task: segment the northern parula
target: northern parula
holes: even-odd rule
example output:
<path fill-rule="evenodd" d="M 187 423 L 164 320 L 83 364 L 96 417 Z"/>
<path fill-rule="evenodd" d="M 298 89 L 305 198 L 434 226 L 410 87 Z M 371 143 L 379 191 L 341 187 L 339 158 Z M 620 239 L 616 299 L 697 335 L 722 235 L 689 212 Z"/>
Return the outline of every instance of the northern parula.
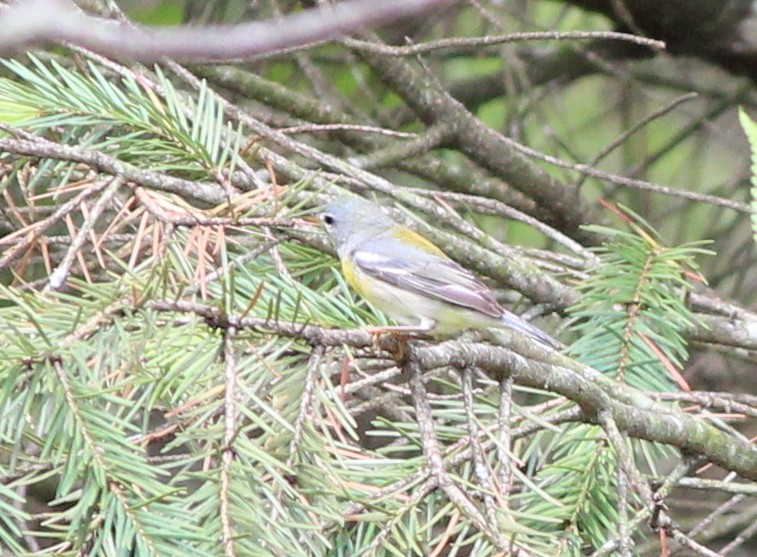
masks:
<path fill-rule="evenodd" d="M 346 281 L 360 295 L 402 325 L 386 330 L 427 333 L 437 336 L 452 335 L 467 329 L 502 327 L 515 329 L 550 347 L 558 347 L 558 343 L 548 335 L 504 308 L 496 301 L 491 290 L 479 278 L 447 256 L 435 245 L 410 229 L 397 223 L 376 204 L 358 197 L 344 197 L 327 204 L 320 214 L 320 218 L 337 251 Z"/>

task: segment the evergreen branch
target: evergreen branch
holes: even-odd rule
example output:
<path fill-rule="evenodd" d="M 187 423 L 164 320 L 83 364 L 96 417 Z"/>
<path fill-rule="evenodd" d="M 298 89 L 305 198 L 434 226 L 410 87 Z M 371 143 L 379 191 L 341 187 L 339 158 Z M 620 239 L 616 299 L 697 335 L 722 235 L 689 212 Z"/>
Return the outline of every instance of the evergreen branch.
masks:
<path fill-rule="evenodd" d="M 367 161 L 429 177 L 417 165 L 463 169 L 463 181 L 478 180 L 482 172 L 470 163 L 445 165 L 430 149 L 450 146 L 450 131 L 460 123 L 450 118 L 433 122 L 404 145 L 372 133 L 388 124 L 344 103 L 354 122 L 326 125 L 334 134 L 316 148 L 309 138 L 294 138 L 214 95 L 203 82 L 177 71 L 197 91 L 193 98 L 176 88 L 158 70 L 134 78 L 128 67 L 107 65 L 121 80 L 94 67 L 80 73 L 71 66 L 34 62 L 14 68 L 18 80 L 0 80 L 0 97 L 10 90 L 14 103 L 0 105 L 4 114 L 42 106 L 42 117 L 23 120 L 47 137 L 101 154 L 139 170 L 209 181 L 221 201 L 205 212 L 137 182 L 122 204 L 93 217 L 87 204 L 62 216 L 69 235 L 50 228 L 18 255 L 18 280 L 39 280 L 41 263 L 70 272 L 72 255 L 89 225 L 103 273 L 69 277 L 64 290 L 42 294 L 40 281 L 2 290 L 0 313 L 6 333 L 0 340 L 0 439 L 23 486 L 14 493 L 25 506 L 38 461 L 57 484 L 60 501 L 74 506 L 48 515 L 50 535 L 62 540 L 55 549 L 101 554 L 111 546 L 132 547 L 135 553 L 233 553 L 320 554 L 475 552 L 484 555 L 514 547 L 539 557 L 603 547 L 626 555 L 644 521 L 685 543 L 703 540 L 678 528 L 653 500 L 665 500 L 669 484 L 653 492 L 626 447 L 628 436 L 670 443 L 686 452 L 702 451 L 751 478 L 756 473 L 754 447 L 730 426 L 680 411 L 671 399 L 728 410 L 727 397 L 647 395 L 632 388 L 671 388 L 667 374 L 687 358 L 681 332 L 702 327 L 687 309 L 685 270 L 695 249 L 660 247 L 653 233 L 620 234 L 596 257 L 561 233 L 536 227 L 580 256 L 558 254 L 536 266 L 524 262 L 534 251 L 511 248 L 457 216 L 455 208 L 500 217 L 515 214 L 478 196 L 433 192 L 448 186 L 450 175 L 424 193 L 397 185 L 355 166 Z M 394 214 L 432 238 L 465 265 L 559 308 L 583 295 L 583 353 L 592 359 L 579 363 L 504 333 L 503 347 L 484 345 L 474 338 L 437 344 L 365 336 L 360 329 L 328 329 L 383 322 L 385 318 L 353 297 L 320 238 L 303 234 L 294 218 L 257 218 L 253 215 L 290 215 L 321 200 L 320 193 L 344 193 L 334 182 L 359 191 L 383 192 L 420 212 L 431 228 L 398 209 Z M 41 155 L 28 158 L 9 155 L 0 171 L 9 208 L 0 211 L 0 225 L 16 231 L 7 246 L 55 212 L 58 196 L 91 186 L 96 166 L 67 164 Z M 103 488 L 76 432 L 61 385 L 52 374 L 35 372 L 62 361 L 91 432 L 103 443 L 102 458 L 113 466 Z M 718 301 L 707 305 L 698 300 L 695 307 L 735 322 L 704 338 L 728 336 L 728 327 L 743 327 L 748 346 L 750 313 Z M 565 270 L 573 277 L 596 274 L 595 287 L 580 290 L 547 274 Z M 638 443 L 651 477 L 659 476 L 653 444 Z M 313 167 L 334 169 L 293 187 L 277 184 L 313 176 Z M 240 141 L 251 131 L 256 143 L 238 159 Z M 15 141 L 47 141 L 15 127 Z M 542 404 L 521 402 L 564 392 L 577 406 L 558 396 Z M 730 408 L 754 415 L 751 402 L 744 398 Z M 417 389 L 409 392 L 401 374 L 413 373 Z M 282 104 L 287 125 L 299 109 Z M 501 199 L 508 195 L 477 189 L 483 196 Z M 551 218 L 528 204 L 530 214 Z M 104 244 L 118 235 L 124 245 Z M 23 530 L 29 522 L 11 515 Z M 489 189 L 502 182 L 487 177 Z"/>
<path fill-rule="evenodd" d="M 697 320 L 684 303 L 682 292 L 690 288 L 684 279 L 685 269 L 692 264 L 692 257 L 701 250 L 696 246 L 669 248 L 662 247 L 640 226 L 635 225 L 638 232 L 633 234 L 594 227 L 590 230 L 607 233 L 614 240 L 598 249 L 600 264 L 590 278 L 578 287 L 582 294 L 581 301 L 572 308 L 576 329 L 582 333 L 580 340 L 570 350 L 586 363 L 616 379 L 647 390 L 669 390 L 675 380 L 681 381 L 676 368 L 686 358 L 687 352 L 681 334 L 685 328 Z"/>
<path fill-rule="evenodd" d="M 7 251 L 0 260 L 0 269 L 6 268 L 30 249 L 43 233 L 66 217 L 70 213 L 75 210 L 87 199 L 95 195 L 110 184 L 112 180 L 101 180 L 86 188 L 76 196 L 68 201 L 60 205 L 51 215 L 44 219 L 35 223 L 31 229 L 27 227 L 17 232 L 14 236 L 19 235 L 24 231 L 26 234 L 25 238 L 19 242 L 15 242 L 12 248 Z M 4 240 L 9 238 L 6 236 Z"/>
<path fill-rule="evenodd" d="M 93 433 L 94 423 L 90 423 L 94 417 L 86 412 L 80 405 L 79 398 L 60 360 L 52 360 L 51 365 L 62 387 L 70 411 L 76 424 L 77 433 L 82 437 L 85 446 L 83 457 L 94 465 L 93 474 L 100 490 L 109 490 L 116 498 L 124 514 L 134 529 L 138 542 L 148 549 L 150 555 L 159 555 L 153 539 L 147 531 L 139 516 L 132 511 L 130 502 L 120 486 L 120 482 L 130 477 L 132 473 L 124 474 L 124 469 L 118 470 L 119 464 L 123 466 L 125 462 L 117 463 L 115 451 L 103 452 L 105 443 Z"/>
<path fill-rule="evenodd" d="M 32 519 L 31 515 L 19 506 L 24 500 L 17 492 L 8 485 L 11 479 L 2 475 L 0 478 L 0 543 L 9 549 L 19 554 L 24 553 L 24 548 L 19 542 L 22 536 L 22 530 L 27 523 Z M 36 548 L 30 544 L 31 550 Z M 4 471 L 4 464 L 0 469 Z"/>
<path fill-rule="evenodd" d="M 627 315 L 624 329 L 622 335 L 620 353 L 618 359 L 618 365 L 615 378 L 619 381 L 624 381 L 626 372 L 629 365 L 631 346 L 633 340 L 641 303 L 642 292 L 649 278 L 649 270 L 657 254 L 649 253 L 643 263 L 638 273 L 638 281 L 628 305 Z"/>
<path fill-rule="evenodd" d="M 575 293 L 550 276 L 524 261 L 518 256 L 504 257 L 469 241 L 463 241 L 456 235 L 434 228 L 425 227 L 420 230 L 438 245 L 444 245 L 446 253 L 466 265 L 470 265 L 527 295 L 538 302 L 554 303 L 557 297 L 567 304 L 576 301 Z M 253 132 L 292 152 L 302 156 L 324 167 L 333 169 L 375 192 L 380 192 L 430 214 L 455 228 L 462 226 L 461 219 L 452 218 L 436 205 L 423 199 L 403 194 L 390 182 L 382 177 L 358 168 L 336 156 L 324 152 L 307 144 L 295 140 L 263 123 L 219 96 L 218 101 L 228 116 L 240 122 Z M 321 176 L 315 176 L 274 151 L 262 147 L 259 152 L 280 171 L 297 179 L 311 179 L 315 188 L 334 189 L 331 181 Z M 201 82 L 189 72 L 180 68 L 174 68 L 193 88 L 199 89 Z"/>
<path fill-rule="evenodd" d="M 194 182 L 148 170 L 144 170 L 97 151 L 63 145 L 41 138 L 29 135 L 14 127 L 0 124 L 0 129 L 19 136 L 26 137 L 26 139 L 13 139 L 0 137 L 0 150 L 25 156 L 40 157 L 85 164 L 102 172 L 129 180 L 148 188 L 177 194 L 186 199 L 193 199 L 200 202 L 216 205 L 227 201 L 227 195 L 220 187 L 212 184 Z"/>
<path fill-rule="evenodd" d="M 422 367 L 428 369 L 459 362 L 475 365 L 496 376 L 504 369 L 509 370 L 516 383 L 555 392 L 575 401 L 590 415 L 604 408 L 610 411 L 619 428 L 630 436 L 675 446 L 685 451 L 705 456 L 710 460 L 749 479 L 757 479 L 757 448 L 747 442 L 724 433 L 704 421 L 669 407 L 656 407 L 647 396 L 636 390 L 621 386 L 603 376 L 595 370 L 566 361 L 557 366 L 532 360 L 527 361 L 510 350 L 473 344 L 466 345 L 451 342 L 427 347 L 413 349 L 411 353 Z"/>
<path fill-rule="evenodd" d="M 120 504 L 124 513 L 129 519 L 135 530 L 138 541 L 137 548 L 140 544 L 140 540 L 150 555 L 159 556 L 158 550 L 150 536 L 147 533 L 145 524 L 142 523 L 138 514 L 134 512 L 121 486 L 116 482 L 110 482 L 108 487 Z"/>
<path fill-rule="evenodd" d="M 406 368 L 409 374 L 409 385 L 415 406 L 422 447 L 427 460 L 431 477 L 435 483 L 457 507 L 461 513 L 486 535 L 493 544 L 503 551 L 511 551 L 510 545 L 498 531 L 487 523 L 486 519 L 471 501 L 468 496 L 455 482 L 446 471 L 435 430 L 431 407 L 429 403 L 423 382 L 421 369 L 411 362 Z"/>
<path fill-rule="evenodd" d="M 404 512 L 410 511 L 419 502 L 436 488 L 436 481 L 430 474 L 427 466 L 412 475 L 404 476 L 395 482 L 380 489 L 371 495 L 369 499 L 370 506 L 366 509 L 365 503 L 354 503 L 345 510 L 344 515 L 346 519 L 353 519 L 355 514 L 371 509 L 377 502 L 389 497 L 395 496 L 420 482 L 420 485 L 404 506 L 395 513 L 394 518 L 390 521 L 376 538 L 374 546 L 377 547 L 381 545 L 380 537 L 389 535 L 389 530 L 393 528 L 396 521 L 400 520 Z M 538 423 L 530 422 L 513 429 L 512 434 L 512 439 L 520 439 L 530 435 L 542 428 L 545 423 L 554 424 L 575 421 L 583 415 L 579 408 L 575 407 L 568 410 L 546 417 Z M 468 438 L 463 438 L 447 447 L 445 454 L 446 468 L 451 469 L 471 459 L 471 450 Z M 487 451 L 491 450 L 494 444 L 489 436 L 481 440 L 483 450 Z M 535 411 L 546 409 L 545 405 L 540 405 Z M 488 435 L 489 431 L 483 431 L 482 435 Z M 468 449 L 464 448 L 467 443 Z"/>
<path fill-rule="evenodd" d="M 605 378 L 601 373 L 566 357 L 547 353 L 535 346 L 519 345 L 517 349 L 523 351 L 523 355 L 509 349 L 482 344 L 449 341 L 432 346 L 410 346 L 409 356 L 425 370 L 463 363 L 479 367 L 494 377 L 500 376 L 503 370 L 509 370 L 515 383 L 558 393 L 578 403 L 590 416 L 602 409 L 608 409 L 619 427 L 629 435 L 642 439 L 672 445 L 684 450 L 703 455 L 716 464 L 750 479 L 757 479 L 757 449 L 748 443 L 724 433 L 703 421 L 670 407 L 658 405 L 643 393 Z M 346 344 L 356 348 L 372 348 L 375 344 L 374 335 L 361 330 L 333 330 L 315 326 L 273 321 L 264 318 L 236 317 L 225 314 L 209 306 L 188 302 L 150 301 L 144 308 L 162 312 L 184 312 L 196 314 L 215 327 L 233 327 L 272 333 L 330 347 Z M 379 348 L 391 354 L 398 348 L 396 339 L 381 337 Z"/>
<path fill-rule="evenodd" d="M 123 74 L 120 83 L 111 82 L 92 62 L 88 64 L 89 74 L 75 73 L 53 61 L 46 65 L 30 55 L 33 68 L 29 68 L 14 60 L 4 62 L 5 66 L 22 79 L 21 83 L 8 79 L 0 79 L 0 93 L 8 120 L 23 124 L 26 128 L 45 131 L 55 127 L 64 127 L 77 137 L 77 143 L 131 160 L 139 161 L 141 166 L 197 173 L 198 168 L 219 177 L 228 162 L 230 175 L 235 165 L 240 139 L 240 133 L 233 134 L 214 98 L 203 84 L 199 89 L 196 100 L 179 94 L 158 69 L 157 82 L 153 88 L 142 79 L 139 83 L 132 72 Z M 109 130 L 107 134 L 90 132 L 97 128 Z M 153 89 L 161 91 L 164 98 L 159 98 Z"/>

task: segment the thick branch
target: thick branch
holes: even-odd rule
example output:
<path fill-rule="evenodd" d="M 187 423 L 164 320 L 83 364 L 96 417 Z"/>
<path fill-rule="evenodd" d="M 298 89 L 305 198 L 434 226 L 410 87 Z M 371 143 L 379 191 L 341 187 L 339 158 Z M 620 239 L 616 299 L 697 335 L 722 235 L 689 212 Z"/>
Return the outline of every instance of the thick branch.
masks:
<path fill-rule="evenodd" d="M 386 84 L 400 96 L 426 124 L 431 125 L 445 122 L 454 127 L 450 143 L 471 159 L 535 200 L 559 219 L 561 229 L 571 235 L 580 235 L 578 228 L 581 224 L 592 221 L 578 191 L 567 187 L 533 164 L 514 149 L 504 136 L 484 124 L 440 86 L 435 78 L 412 67 L 408 62 L 389 56 L 366 51 L 358 48 L 358 52 Z"/>
<path fill-rule="evenodd" d="M 184 26 L 168 28 L 152 28 L 92 17 L 79 10 L 73 3 L 66 0 L 23 0 L 17 2 L 0 14 L 0 52 L 33 44 L 69 42 L 118 59 L 130 58 L 144 62 L 154 62 L 166 57 L 189 61 L 204 61 L 240 58 L 330 39 L 412 16 L 416 16 L 445 0 L 351 0 L 321 9 L 311 9 L 273 20 L 252 22 L 238 25 L 198 26 Z"/>
<path fill-rule="evenodd" d="M 609 380 L 596 371 L 549 350 L 516 340 L 514 345 L 522 354 L 504 347 L 475 343 L 452 341 L 431 345 L 413 342 L 404 347 L 408 358 L 427 370 L 451 365 L 456 367 L 477 366 L 497 379 L 507 371 L 515 383 L 558 393 L 579 404 L 588 416 L 596 416 L 599 411 L 606 409 L 620 430 L 633 437 L 673 445 L 688 453 L 703 456 L 722 467 L 757 481 L 757 447 L 717 429 L 702 419 L 698 419 L 675 408 L 656 403 L 642 392 Z M 261 318 L 228 316 L 212 307 L 188 302 L 151 301 L 145 307 L 156 311 L 193 313 L 202 317 L 212 326 L 269 331 L 276 334 L 305 340 L 314 345 L 335 346 L 347 344 L 356 348 L 371 348 L 377 346 L 390 353 L 397 353 L 398 345 L 394 337 L 386 336 L 376 339 L 371 333 L 361 330 L 330 330 L 315 326 L 271 321 Z"/>
<path fill-rule="evenodd" d="M 432 368 L 453 364 L 475 365 L 496 376 L 506 369 L 517 383 L 558 393 L 576 402 L 590 415 L 602 410 L 608 410 L 618 427 L 632 437 L 673 445 L 688 453 L 704 456 L 716 464 L 752 480 L 757 480 L 757 447 L 747 442 L 724 433 L 703 420 L 671 408 L 662 413 L 659 407 L 649 406 L 644 400 L 651 402 L 643 393 L 617 384 L 614 394 L 607 391 L 597 383 L 601 377 L 596 371 L 586 368 L 579 374 L 565 368 L 540 362 L 530 361 L 507 349 L 485 345 L 449 342 L 433 346 L 412 349 L 410 357 L 417 359 L 423 368 Z M 632 405 L 619 398 L 617 394 L 623 394 L 636 403 Z"/>

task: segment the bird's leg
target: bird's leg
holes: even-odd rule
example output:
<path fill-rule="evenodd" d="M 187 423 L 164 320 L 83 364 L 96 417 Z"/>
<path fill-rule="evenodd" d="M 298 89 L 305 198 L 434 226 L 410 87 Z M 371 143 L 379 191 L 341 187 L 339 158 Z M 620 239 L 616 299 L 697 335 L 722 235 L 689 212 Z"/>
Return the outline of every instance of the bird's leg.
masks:
<path fill-rule="evenodd" d="M 375 351 L 379 350 L 379 343 L 380 335 L 385 334 L 392 334 L 396 339 L 398 343 L 398 352 L 393 355 L 398 362 L 404 360 L 404 351 L 403 346 L 409 337 L 420 335 L 425 335 L 431 332 L 436 325 L 436 321 L 424 318 L 421 318 L 420 322 L 416 325 L 386 326 L 370 326 L 363 329 L 373 335 L 373 346 Z"/>

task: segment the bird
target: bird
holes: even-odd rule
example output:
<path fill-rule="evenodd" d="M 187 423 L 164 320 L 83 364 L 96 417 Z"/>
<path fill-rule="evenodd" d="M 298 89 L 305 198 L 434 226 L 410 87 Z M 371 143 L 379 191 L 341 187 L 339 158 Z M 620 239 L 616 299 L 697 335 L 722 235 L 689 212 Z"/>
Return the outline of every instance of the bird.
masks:
<path fill-rule="evenodd" d="M 427 334 L 433 337 L 449 337 L 469 329 L 508 328 L 524 334 L 550 348 L 558 348 L 560 343 L 538 328 L 502 307 L 491 290 L 480 278 L 448 256 L 432 242 L 405 226 L 398 223 L 377 204 L 359 197 L 342 197 L 325 204 L 319 214 L 323 227 L 333 243 L 341 263 L 341 269 L 346 282 L 362 297 L 396 321 L 398 326 L 381 328 L 398 334 Z"/>

